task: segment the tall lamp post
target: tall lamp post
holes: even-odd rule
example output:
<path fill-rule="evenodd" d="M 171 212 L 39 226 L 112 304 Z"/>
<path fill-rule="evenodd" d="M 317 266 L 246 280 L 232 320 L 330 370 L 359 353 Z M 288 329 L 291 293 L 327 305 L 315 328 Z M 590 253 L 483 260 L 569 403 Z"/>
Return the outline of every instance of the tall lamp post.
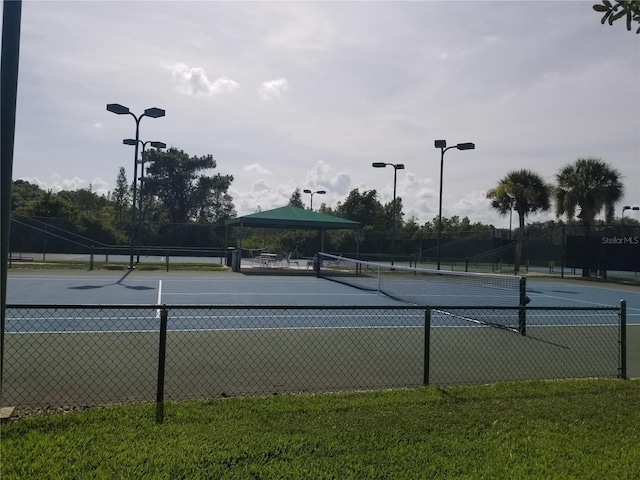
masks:
<path fill-rule="evenodd" d="M 397 214 L 396 195 L 397 170 L 401 170 L 405 168 L 405 164 L 397 164 L 381 162 L 375 162 L 371 164 L 375 168 L 385 168 L 386 166 L 390 166 L 394 168 L 393 198 L 393 204 L 392 227 L 391 250 L 391 265 L 393 265 L 394 261 L 393 257 L 395 253 L 395 240 L 396 218 Z"/>
<path fill-rule="evenodd" d="M 146 145 L 149 144 L 153 147 L 160 149 L 166 148 L 166 144 L 158 141 L 144 141 L 140 140 L 138 141 L 142 146 L 141 158 L 139 162 L 141 166 L 141 171 L 139 180 L 140 184 L 140 197 L 139 206 L 141 214 L 138 223 L 138 230 L 137 237 L 139 243 L 141 239 L 142 226 L 144 219 L 144 211 L 142 197 L 144 175 L 145 151 Z M 122 144 L 129 145 L 136 145 L 136 139 L 124 139 Z M 136 263 L 139 263 L 140 259 L 140 255 L 138 251 Z"/>
<path fill-rule="evenodd" d="M 444 155 L 447 150 L 454 148 L 461 150 L 470 150 L 475 149 L 475 144 L 470 142 L 464 143 L 460 143 L 456 145 L 448 147 L 446 140 L 436 140 L 434 143 L 435 148 L 441 148 L 440 177 L 439 200 L 438 230 L 437 233 L 437 269 L 440 270 L 441 264 L 441 240 L 442 218 L 442 203 L 443 181 L 443 165 Z"/>
<path fill-rule="evenodd" d="M 138 146 L 139 142 L 139 125 L 142 118 L 146 116 L 153 118 L 165 117 L 165 110 L 154 107 L 145 110 L 143 114 L 137 116 L 130 111 L 129 108 L 119 104 L 107 104 L 107 111 L 120 115 L 131 115 L 134 119 L 136 124 L 135 139 L 134 167 L 133 198 L 131 222 L 131 248 L 129 270 L 134 268 L 135 221 L 136 209 L 137 183 Z"/>
<path fill-rule="evenodd" d="M 320 195 L 326 194 L 326 191 L 324 190 L 319 190 L 312 192 L 312 191 L 308 189 L 304 189 L 303 192 L 306 193 L 310 194 L 310 210 L 313 211 L 313 195 L 316 194 L 322 194 Z"/>
<path fill-rule="evenodd" d="M 640 207 L 638 206 L 624 206 L 622 210 L 622 218 L 624 218 L 624 212 L 627 210 L 639 211 L 640 209 Z"/>

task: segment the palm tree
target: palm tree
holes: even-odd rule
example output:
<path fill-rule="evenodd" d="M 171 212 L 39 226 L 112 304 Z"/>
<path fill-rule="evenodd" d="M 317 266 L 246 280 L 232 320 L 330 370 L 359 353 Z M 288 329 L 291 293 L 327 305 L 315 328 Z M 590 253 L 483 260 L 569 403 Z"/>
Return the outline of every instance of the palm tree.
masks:
<path fill-rule="evenodd" d="M 491 199 L 491 205 L 502 215 L 510 214 L 514 209 L 519 215 L 519 225 L 514 272 L 519 273 L 524 235 L 525 219 L 531 213 L 549 210 L 550 206 L 551 187 L 545 183 L 542 177 L 527 169 L 522 169 L 510 172 L 500 180 L 497 186 L 487 192 L 487 198 Z"/>
<path fill-rule="evenodd" d="M 585 246 L 596 216 L 604 209 L 605 219 L 609 223 L 614 219 L 615 204 L 623 197 L 624 189 L 618 171 L 599 158 L 579 158 L 573 164 L 569 164 L 562 168 L 556 176 L 558 186 L 555 191 L 556 205 L 556 213 L 558 217 L 565 215 L 570 222 L 576 215 L 576 210 L 579 206 L 580 211 L 577 215 L 584 227 Z M 582 270 L 582 277 L 590 276 L 588 263 L 585 263 Z M 585 255 L 585 262 L 588 260 Z"/>

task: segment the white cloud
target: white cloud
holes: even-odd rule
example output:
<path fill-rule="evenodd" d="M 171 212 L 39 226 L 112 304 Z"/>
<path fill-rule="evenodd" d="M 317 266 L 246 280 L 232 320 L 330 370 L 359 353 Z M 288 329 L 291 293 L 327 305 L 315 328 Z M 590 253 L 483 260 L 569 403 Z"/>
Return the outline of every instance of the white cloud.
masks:
<path fill-rule="evenodd" d="M 81 189 L 91 189 L 92 192 L 98 195 L 106 195 L 110 190 L 110 184 L 98 177 L 95 178 L 91 181 L 77 177 L 69 179 L 63 179 L 59 174 L 54 173 L 46 181 L 36 177 L 22 177 L 21 179 L 32 184 L 36 185 L 43 190 L 55 193 L 63 191 L 73 191 Z"/>
<path fill-rule="evenodd" d="M 256 174 L 267 175 L 272 175 L 271 171 L 265 168 L 258 163 L 253 164 L 249 165 L 243 167 L 243 171 Z"/>
<path fill-rule="evenodd" d="M 252 183 L 252 192 L 263 194 L 261 193 L 271 192 L 271 188 L 266 181 L 265 181 L 261 179 Z"/>
<path fill-rule="evenodd" d="M 306 178 L 304 184 L 310 188 L 308 189 L 326 189 L 333 193 L 341 195 L 347 194 L 351 184 L 351 180 L 349 175 L 343 172 L 333 175 L 330 166 L 320 159 L 306 175 Z"/>
<path fill-rule="evenodd" d="M 296 188 L 328 191 L 316 200 L 335 207 L 353 188 L 379 191 L 381 202 L 391 200 L 393 172 L 371 169 L 371 162 L 399 162 L 407 166 L 398 176 L 398 192 L 408 217 L 413 211 L 422 222 L 437 216 L 440 154 L 433 146 L 434 139 L 476 142 L 477 151 L 447 154 L 444 177 L 443 213 L 508 226 L 508 219 L 494 213 L 483 194 L 510 170 L 527 167 L 551 179 L 562 165 L 580 156 L 597 155 L 619 169 L 625 180 L 625 197 L 619 205 L 638 205 L 640 178 L 638 120 L 640 59 L 634 35 L 621 28 L 600 25 L 591 8 L 579 2 L 554 2 L 557 15 L 550 16 L 543 2 L 192 2 L 186 10 L 182 2 L 157 2 L 151 10 L 146 2 L 128 2 L 126 18 L 116 2 L 26 2 L 18 104 L 14 178 L 37 177 L 44 188 L 89 187 L 101 191 L 94 177 L 107 179 L 113 190 L 119 167 L 124 165 L 131 180 L 131 149 L 121 143 L 133 133 L 131 119 L 118 118 L 104 109 L 105 102 L 120 102 L 138 113 L 154 105 L 167 110 L 166 119 L 143 121 L 141 139 L 166 141 L 192 155 L 214 154 L 221 173 L 234 175 L 232 193 L 238 214 L 282 206 Z M 616 72 L 616 88 L 605 87 L 612 72 Z M 116 20 L 122 24 L 121 33 L 107 29 Z M 173 25 L 158 37 L 157 25 Z M 210 18 L 217 18 L 220 28 L 211 28 Z M 196 99 L 227 101 L 184 101 Z"/>
<path fill-rule="evenodd" d="M 172 79 L 178 91 L 183 94 L 190 96 L 209 96 L 221 94 L 227 94 L 237 90 L 240 86 L 237 82 L 227 77 L 222 77 L 212 82 L 209 79 L 203 67 L 189 67 L 185 64 L 181 63 L 171 65 L 167 65 L 164 67 L 171 71 Z"/>
<path fill-rule="evenodd" d="M 259 97 L 264 101 L 268 101 L 274 99 L 280 99 L 283 93 L 289 89 L 288 82 L 285 78 L 280 78 L 280 79 L 265 81 L 262 85 L 259 91 Z"/>

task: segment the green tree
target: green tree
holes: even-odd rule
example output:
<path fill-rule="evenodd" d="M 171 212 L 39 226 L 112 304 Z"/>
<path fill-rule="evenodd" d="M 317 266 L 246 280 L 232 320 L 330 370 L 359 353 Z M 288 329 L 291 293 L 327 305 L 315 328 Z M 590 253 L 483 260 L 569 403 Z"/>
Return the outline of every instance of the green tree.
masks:
<path fill-rule="evenodd" d="M 421 250 L 422 231 L 418 219 L 412 216 L 408 221 L 403 223 L 402 228 L 398 235 L 400 237 L 402 247 L 401 254 L 412 254 Z"/>
<path fill-rule="evenodd" d="M 383 207 L 378 200 L 376 190 L 371 190 L 360 193 L 359 189 L 355 188 L 350 192 L 345 201 L 338 204 L 336 208 L 336 215 L 351 220 L 359 222 L 364 226 L 369 226 L 374 227 L 380 225 L 383 219 L 384 213 Z"/>
<path fill-rule="evenodd" d="M 384 237 L 381 233 L 387 233 L 384 224 L 385 215 L 384 208 L 378 200 L 376 190 L 371 190 L 360 193 L 358 188 L 351 190 L 344 202 L 340 203 L 336 206 L 335 213 L 337 216 L 362 223 L 362 232 L 361 243 L 362 251 L 377 252 L 382 252 L 385 245 L 383 241 Z M 352 231 L 343 231 L 336 234 L 341 236 L 340 241 L 341 249 L 346 249 L 346 246 L 354 244 L 354 240 L 356 233 Z"/>
<path fill-rule="evenodd" d="M 209 222 L 210 223 L 221 224 L 226 220 L 236 216 L 236 212 L 231 195 L 227 192 L 233 180 L 233 176 L 225 176 L 218 174 L 213 177 L 202 178 L 198 185 L 198 190 L 196 198 L 200 198 L 198 214 L 196 220 L 201 223 Z"/>
<path fill-rule="evenodd" d="M 116 187 L 110 196 L 111 201 L 113 202 L 116 215 L 116 219 L 118 222 L 122 222 L 124 214 L 131 200 L 130 187 L 127 180 L 125 168 L 124 167 L 120 167 L 116 182 Z"/>
<path fill-rule="evenodd" d="M 85 189 L 83 188 L 71 191 L 61 191 L 58 195 L 74 204 L 80 211 L 85 213 L 92 212 L 96 212 L 110 204 L 109 201 L 106 197 L 97 195 L 96 193 L 91 191 L 91 185 L 89 189 Z"/>
<path fill-rule="evenodd" d="M 517 275 L 519 271 L 521 260 L 526 218 L 529 214 L 549 210 L 550 206 L 551 187 L 545 183 L 542 177 L 527 169 L 522 169 L 515 171 L 511 171 L 499 181 L 497 186 L 487 192 L 487 198 L 491 199 L 491 206 L 502 215 L 510 214 L 512 209 L 518 213 L 519 225 L 514 271 Z"/>
<path fill-rule="evenodd" d="M 151 162 L 147 169 L 145 183 L 144 194 L 156 196 L 160 204 L 162 216 L 171 223 L 187 223 L 194 220 L 221 223 L 235 213 L 232 198 L 227 191 L 233 180 L 233 176 L 223 175 L 210 176 L 206 174 L 217 167 L 217 163 L 211 155 L 190 157 L 185 151 L 172 148 L 165 152 L 155 149 L 148 152 L 147 161 Z"/>
<path fill-rule="evenodd" d="M 11 198 L 11 211 L 16 211 L 19 213 L 24 213 L 24 209 L 31 203 L 39 200 L 46 192 L 36 185 L 22 180 L 15 180 L 12 185 Z"/>
<path fill-rule="evenodd" d="M 626 20 L 626 29 L 631 32 L 633 23 L 640 24 L 640 1 L 636 0 L 614 0 L 614 2 L 607 0 L 603 0 L 601 4 L 597 4 L 593 5 L 593 10 L 604 14 L 600 22 L 604 25 L 607 21 L 611 26 L 616 21 L 621 19 L 624 17 Z M 638 27 L 635 34 L 640 34 L 640 27 Z"/>
<path fill-rule="evenodd" d="M 623 197 L 624 189 L 619 172 L 600 159 L 601 158 L 579 158 L 574 163 L 564 166 L 556 176 L 558 185 L 555 191 L 556 207 L 556 213 L 558 217 L 566 215 L 568 221 L 572 221 L 576 215 L 576 209 L 581 209 L 577 216 L 584 227 L 585 246 L 596 216 L 604 210 L 606 222 L 610 222 L 614 219 L 615 205 Z M 590 276 L 588 265 L 586 263 L 582 270 L 582 277 Z"/>
<path fill-rule="evenodd" d="M 37 201 L 31 202 L 25 210 L 25 214 L 36 217 L 61 219 L 65 219 L 68 223 L 72 223 L 77 219 L 78 213 L 78 209 L 68 200 L 51 192 L 45 192 Z"/>
<path fill-rule="evenodd" d="M 403 218 L 404 214 L 402 211 L 403 209 L 402 198 L 398 196 L 395 203 L 395 213 L 394 210 L 394 204 L 393 200 L 383 205 L 384 219 L 385 228 L 392 230 L 395 225 L 395 231 L 397 232 L 401 231 L 404 223 Z"/>
<path fill-rule="evenodd" d="M 302 197 L 301 192 L 299 188 L 296 188 L 296 189 L 291 196 L 287 205 L 305 209 L 304 208 L 304 204 L 302 200 Z"/>

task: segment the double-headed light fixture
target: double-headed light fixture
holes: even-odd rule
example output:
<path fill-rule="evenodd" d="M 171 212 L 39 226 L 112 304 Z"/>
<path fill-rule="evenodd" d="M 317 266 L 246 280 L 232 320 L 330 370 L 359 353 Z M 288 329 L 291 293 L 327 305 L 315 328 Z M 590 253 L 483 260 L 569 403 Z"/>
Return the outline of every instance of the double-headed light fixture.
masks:
<path fill-rule="evenodd" d="M 312 191 L 308 189 L 304 189 L 303 192 L 306 193 L 310 194 L 310 210 L 313 211 L 313 198 L 314 194 L 319 194 L 323 195 L 327 193 L 325 192 L 327 191 L 323 190 Z"/>
<path fill-rule="evenodd" d="M 454 148 L 461 150 L 470 150 L 475 149 L 475 144 L 470 142 L 464 143 L 459 143 L 459 144 L 447 147 L 447 143 L 446 140 L 435 140 L 434 144 L 435 148 L 441 148 L 440 176 L 439 205 L 437 241 L 437 268 L 439 271 L 441 264 L 441 241 L 442 219 L 442 203 L 443 181 L 443 167 L 444 153 L 448 150 Z"/>
<path fill-rule="evenodd" d="M 624 218 L 624 213 L 626 210 L 639 211 L 640 209 L 640 207 L 638 206 L 624 206 L 622 210 L 622 218 Z"/>
<path fill-rule="evenodd" d="M 138 143 L 142 145 L 142 150 L 139 162 L 141 168 L 139 180 L 140 184 L 139 204 L 140 216 L 138 220 L 138 230 L 137 235 L 138 244 L 139 246 L 142 238 L 142 227 L 144 220 L 145 209 L 143 203 L 143 190 L 144 174 L 145 154 L 145 150 L 147 143 L 158 149 L 162 149 L 166 148 L 166 144 L 164 142 L 156 141 L 145 141 L 139 140 Z M 123 144 L 132 146 L 136 145 L 136 139 L 124 139 Z M 140 262 L 140 252 L 138 251 L 136 263 Z"/>
<path fill-rule="evenodd" d="M 394 262 L 393 257 L 395 253 L 395 240 L 396 218 L 397 214 L 396 195 L 397 170 L 403 170 L 406 166 L 403 164 L 397 164 L 381 162 L 375 162 L 371 164 L 375 168 L 385 168 L 386 166 L 390 166 L 394 168 L 393 195 L 393 201 L 392 208 L 393 206 L 392 225 L 391 250 L 391 264 L 393 265 Z"/>
<path fill-rule="evenodd" d="M 139 126 L 140 122 L 143 117 L 158 118 L 165 116 L 165 110 L 155 107 L 146 109 L 143 114 L 137 116 L 130 111 L 129 108 L 119 104 L 107 104 L 107 111 L 120 115 L 131 115 L 134 119 L 136 124 L 135 139 L 126 139 L 122 143 L 135 146 L 134 161 L 134 167 L 133 198 L 131 224 L 131 248 L 129 269 L 134 269 L 134 263 L 135 234 L 136 230 L 135 226 L 136 212 L 137 184 L 138 147 L 140 142 L 139 135 Z M 159 144 L 162 142 L 155 142 Z M 145 144 L 142 145 L 144 149 Z"/>

